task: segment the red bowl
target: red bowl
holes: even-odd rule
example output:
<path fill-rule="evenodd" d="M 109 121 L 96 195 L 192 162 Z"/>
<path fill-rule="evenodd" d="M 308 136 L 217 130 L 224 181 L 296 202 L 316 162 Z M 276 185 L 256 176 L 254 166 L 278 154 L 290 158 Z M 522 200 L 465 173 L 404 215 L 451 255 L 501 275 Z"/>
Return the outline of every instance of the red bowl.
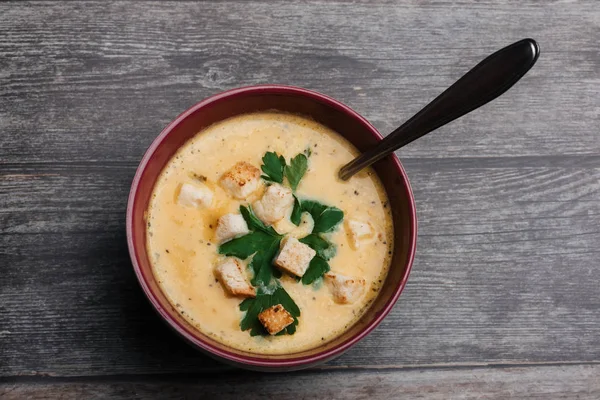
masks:
<path fill-rule="evenodd" d="M 245 113 L 268 110 L 278 110 L 307 116 L 329 127 L 347 139 L 361 151 L 365 151 L 382 139 L 382 135 L 364 118 L 344 104 L 322 94 L 296 87 L 273 85 L 266 85 L 234 89 L 213 96 L 195 105 L 180 115 L 164 129 L 147 150 L 134 177 L 127 206 L 126 223 L 128 247 L 135 272 L 144 292 L 161 317 L 177 332 L 196 348 L 219 360 L 244 368 L 267 371 L 282 371 L 306 368 L 324 362 L 342 354 L 371 332 L 390 311 L 399 297 L 407 281 L 413 261 L 416 247 L 417 226 L 415 204 L 411 188 L 406 174 L 397 157 L 393 155 L 381 160 L 373 166 L 386 189 L 393 215 L 395 243 L 390 270 L 379 295 L 365 315 L 341 336 L 316 348 L 292 354 L 282 355 L 258 355 L 234 349 L 220 343 L 198 331 L 183 318 L 167 300 L 154 278 L 146 250 L 146 225 L 145 216 L 154 184 L 165 165 L 180 147 L 202 129 L 226 118 Z"/>

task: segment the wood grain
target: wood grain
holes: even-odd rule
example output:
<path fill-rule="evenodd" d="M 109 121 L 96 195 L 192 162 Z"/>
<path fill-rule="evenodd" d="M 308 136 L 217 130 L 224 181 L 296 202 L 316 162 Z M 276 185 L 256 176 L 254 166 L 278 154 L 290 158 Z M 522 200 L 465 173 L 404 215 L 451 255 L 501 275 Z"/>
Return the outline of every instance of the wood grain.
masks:
<path fill-rule="evenodd" d="M 395 398 L 398 392 L 412 398 L 599 398 L 600 346 L 600 250 L 600 95 L 600 10 L 597 1 L 440 1 L 398 3 L 387 1 L 241 2 L 0 2 L 0 360 L 1 398 L 197 397 L 198 393 L 214 394 L 227 384 L 233 388 L 224 399 L 276 395 L 301 386 L 306 399 L 325 393 L 332 398 Z M 488 54 L 524 36 L 539 40 L 543 54 L 534 69 L 502 98 L 403 149 L 400 154 L 414 187 L 419 217 L 419 244 L 413 272 L 399 303 L 381 326 L 358 346 L 320 371 L 270 377 L 236 372 L 190 349 L 161 323 L 139 290 L 126 250 L 124 220 L 128 188 L 141 155 L 160 130 L 181 111 L 209 95 L 233 87 L 261 83 L 293 84 L 321 91 L 348 103 L 385 133 L 397 126 Z M 472 368 L 486 363 L 500 368 Z"/>
<path fill-rule="evenodd" d="M 420 223 L 418 254 L 409 283 L 394 311 L 370 337 L 331 365 L 353 366 L 572 361 L 600 361 L 600 299 L 597 295 L 600 276 L 597 245 L 600 241 L 600 169 L 563 165 L 528 168 L 467 160 L 409 160 L 405 162 L 415 189 Z M 79 375 L 84 364 L 88 375 L 108 374 L 205 371 L 216 367 L 214 362 L 193 352 L 161 324 L 140 292 L 131 268 L 125 244 L 124 219 L 126 199 L 135 165 L 81 164 L 62 165 L 35 164 L 9 166 L 0 182 L 0 202 L 8 212 L 0 213 L 1 229 L 0 243 L 8 269 L 4 272 L 1 296 L 3 311 L 2 348 L 0 371 L 3 375 L 55 374 Z"/>
<path fill-rule="evenodd" d="M 180 399 L 184 398 L 238 400 L 288 398 L 313 399 L 317 398 L 355 400 L 402 398 L 435 400 L 458 399 L 564 399 L 595 400 L 600 397 L 600 365 L 580 365 L 576 366 L 551 366 L 539 368 L 501 368 L 404 370 L 326 371 L 277 375 L 251 374 L 252 373 L 190 377 L 138 379 L 124 378 L 112 380 L 78 380 L 74 383 L 50 380 L 39 383 L 19 382 L 0 386 L 0 396 L 5 400 L 61 398 L 110 399 L 141 398 Z"/>
<path fill-rule="evenodd" d="M 187 107 L 209 95 L 233 87 L 261 83 L 287 83 L 318 90 L 347 102 L 385 133 L 391 131 L 488 54 L 527 35 L 538 39 L 543 53 L 534 69 L 502 98 L 402 150 L 404 157 L 528 156 L 576 154 L 598 154 L 600 146 L 592 128 L 600 126 L 598 33 L 600 28 L 600 13 L 595 0 L 570 2 L 480 2 L 468 3 L 438 2 L 431 5 L 349 4 L 342 2 L 278 3 L 275 8 L 266 2 L 210 2 L 190 3 L 84 2 L 0 3 L 0 130 L 12 138 L 4 147 L 4 162 L 43 161 L 136 160 L 165 125 Z"/>

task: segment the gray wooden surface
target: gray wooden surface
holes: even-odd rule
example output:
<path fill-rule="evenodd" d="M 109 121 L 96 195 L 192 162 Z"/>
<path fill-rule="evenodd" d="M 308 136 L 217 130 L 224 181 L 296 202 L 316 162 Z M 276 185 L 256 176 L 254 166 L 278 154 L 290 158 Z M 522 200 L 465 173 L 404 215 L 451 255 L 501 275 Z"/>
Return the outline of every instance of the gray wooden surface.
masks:
<path fill-rule="evenodd" d="M 0 2 L 0 398 L 207 397 L 228 386 L 225 398 L 262 398 L 278 394 L 340 398 L 511 398 L 600 398 L 600 30 L 599 1 L 504 1 L 444 1 L 198 2 Z M 417 202 L 419 222 L 418 251 L 410 281 L 392 313 L 375 332 L 348 353 L 318 370 L 273 377 L 234 371 L 195 352 L 165 328 L 142 295 L 132 271 L 125 244 L 124 213 L 130 182 L 143 152 L 162 128 L 180 112 L 207 96 L 229 88 L 258 83 L 284 83 L 315 89 L 346 102 L 386 133 L 405 120 L 486 55 L 525 36 L 539 41 L 543 53 L 534 69 L 502 98 L 398 152 L 409 174 Z"/>

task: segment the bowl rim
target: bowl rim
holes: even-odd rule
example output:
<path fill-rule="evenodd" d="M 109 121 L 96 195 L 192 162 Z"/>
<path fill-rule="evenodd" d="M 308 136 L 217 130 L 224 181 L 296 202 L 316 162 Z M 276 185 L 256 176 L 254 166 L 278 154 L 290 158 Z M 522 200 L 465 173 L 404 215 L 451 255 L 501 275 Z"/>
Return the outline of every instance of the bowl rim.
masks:
<path fill-rule="evenodd" d="M 391 155 L 398 176 L 402 179 L 408 199 L 410 232 L 407 264 L 404 275 L 381 311 L 353 336 L 336 346 L 324 351 L 319 352 L 317 346 L 315 353 L 307 356 L 295 357 L 293 353 L 287 358 L 267 359 L 260 355 L 241 355 L 216 347 L 197 336 L 192 331 L 172 317 L 169 312 L 158 300 L 155 294 L 149 287 L 146 276 L 140 267 L 133 238 L 133 213 L 141 178 L 153 155 L 176 126 L 200 109 L 227 98 L 245 94 L 289 95 L 303 97 L 319 102 L 339 111 L 363 126 L 378 142 L 384 138 L 376 128 L 357 112 L 341 102 L 321 93 L 295 86 L 271 84 L 247 86 L 231 89 L 211 96 L 195 104 L 179 115 L 161 131 L 145 152 L 139 164 L 132 182 L 126 210 L 126 231 L 128 250 L 137 279 L 149 301 L 162 318 L 181 336 L 196 347 L 217 357 L 236 364 L 262 368 L 298 368 L 323 362 L 342 354 L 361 340 L 377 327 L 393 308 L 405 286 L 412 268 L 416 250 L 417 230 L 417 220 L 414 196 L 405 170 L 395 154 Z"/>

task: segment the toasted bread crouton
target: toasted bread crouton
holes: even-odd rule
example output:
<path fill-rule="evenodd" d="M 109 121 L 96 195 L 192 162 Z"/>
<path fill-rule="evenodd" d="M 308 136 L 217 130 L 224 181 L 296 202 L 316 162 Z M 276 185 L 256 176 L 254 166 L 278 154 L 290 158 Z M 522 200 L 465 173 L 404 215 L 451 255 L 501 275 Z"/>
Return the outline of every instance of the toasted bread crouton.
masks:
<path fill-rule="evenodd" d="M 302 277 L 306 271 L 312 259 L 316 255 L 316 251 L 307 245 L 298 241 L 298 239 L 291 237 L 286 237 L 281 244 L 281 249 L 274 261 L 275 265 L 288 272 L 299 277 Z"/>
<path fill-rule="evenodd" d="M 241 236 L 250 233 L 246 222 L 241 214 L 235 214 L 231 213 L 221 216 L 218 220 L 215 235 L 216 240 L 220 243 L 222 243 L 238 236 Z"/>
<path fill-rule="evenodd" d="M 364 278 L 349 277 L 337 273 L 329 272 L 324 275 L 326 284 L 328 285 L 336 303 L 347 304 L 356 302 L 363 294 L 366 288 L 366 282 Z"/>
<path fill-rule="evenodd" d="M 370 223 L 352 219 L 348 219 L 346 222 L 346 228 L 350 241 L 351 246 L 356 250 L 360 247 L 361 242 L 367 242 L 371 240 L 375 235 L 375 231 Z"/>
<path fill-rule="evenodd" d="M 289 210 L 293 207 L 294 201 L 292 190 L 279 184 L 272 184 L 266 190 L 262 198 L 253 204 L 253 209 L 257 217 L 266 224 L 270 225 L 284 218 Z"/>
<path fill-rule="evenodd" d="M 270 335 L 274 335 L 276 334 L 294 322 L 294 318 L 292 316 L 281 304 L 278 304 L 264 310 L 258 314 L 258 318 L 262 325 L 263 325 Z"/>
<path fill-rule="evenodd" d="M 260 177 L 261 173 L 259 169 L 252 165 L 246 162 L 238 162 L 228 171 L 221 177 L 220 182 L 221 186 L 229 192 L 234 197 L 238 199 L 244 199 L 258 189 L 260 182 Z"/>
<path fill-rule="evenodd" d="M 227 291 L 233 295 L 245 297 L 255 297 L 256 293 L 255 288 L 249 283 L 242 265 L 240 261 L 233 257 L 227 257 L 216 266 L 215 273 Z"/>
<path fill-rule="evenodd" d="M 181 205 L 191 207 L 198 207 L 203 208 L 211 206 L 213 198 L 213 192 L 209 188 L 202 184 L 194 184 L 184 183 L 181 187 L 177 198 L 177 202 Z"/>

